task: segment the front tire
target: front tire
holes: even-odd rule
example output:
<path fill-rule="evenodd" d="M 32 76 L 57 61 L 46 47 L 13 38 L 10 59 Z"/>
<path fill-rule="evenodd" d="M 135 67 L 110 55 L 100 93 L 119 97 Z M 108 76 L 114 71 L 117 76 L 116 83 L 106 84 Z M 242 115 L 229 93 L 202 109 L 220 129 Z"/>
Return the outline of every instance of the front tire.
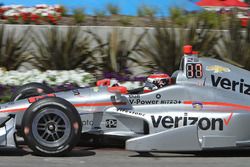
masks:
<path fill-rule="evenodd" d="M 26 111 L 23 118 L 22 125 L 22 130 L 25 141 L 27 144 L 34 152 L 36 154 L 44 156 L 60 156 L 68 152 L 77 144 L 80 137 L 81 131 L 81 122 L 80 117 L 77 111 L 73 105 L 67 101 L 63 99 L 56 97 L 50 97 L 43 99 L 39 100 L 31 105 Z"/>
<path fill-rule="evenodd" d="M 31 97 L 44 95 L 52 93 L 54 93 L 54 90 L 48 86 L 44 84 L 35 82 L 30 82 L 32 83 L 25 84 L 19 87 L 12 95 L 10 101 L 15 101 Z M 22 112 L 15 114 L 16 118 L 16 127 L 17 133 L 16 133 L 18 137 L 17 142 L 16 144 L 18 145 L 23 144 L 23 140 L 21 137 L 21 124 L 23 116 L 23 114 Z"/>

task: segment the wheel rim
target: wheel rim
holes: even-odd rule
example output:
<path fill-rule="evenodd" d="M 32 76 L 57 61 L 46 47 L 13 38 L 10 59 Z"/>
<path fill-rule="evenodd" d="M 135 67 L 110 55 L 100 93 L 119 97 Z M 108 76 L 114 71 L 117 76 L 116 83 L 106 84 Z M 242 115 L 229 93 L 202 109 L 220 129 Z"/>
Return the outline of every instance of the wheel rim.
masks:
<path fill-rule="evenodd" d="M 60 146 L 65 143 L 68 138 L 69 138 L 71 130 L 71 126 L 70 121 L 66 114 L 61 111 L 61 110 L 54 108 L 48 108 L 41 111 L 37 114 L 33 120 L 32 127 L 32 132 L 34 137 L 38 143 L 47 147 L 56 147 Z"/>

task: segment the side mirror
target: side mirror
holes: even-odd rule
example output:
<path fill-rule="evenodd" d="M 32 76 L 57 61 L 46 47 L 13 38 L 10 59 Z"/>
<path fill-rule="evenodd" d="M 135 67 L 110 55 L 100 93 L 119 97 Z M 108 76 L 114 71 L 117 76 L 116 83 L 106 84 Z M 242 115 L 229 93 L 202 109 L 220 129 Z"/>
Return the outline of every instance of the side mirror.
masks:
<path fill-rule="evenodd" d="M 108 87 L 108 91 L 111 93 L 115 93 L 115 96 L 110 97 L 113 98 L 115 101 L 120 102 L 121 102 L 122 98 L 121 94 L 127 94 L 128 92 L 126 87 L 122 86 L 119 86 L 115 87 Z"/>

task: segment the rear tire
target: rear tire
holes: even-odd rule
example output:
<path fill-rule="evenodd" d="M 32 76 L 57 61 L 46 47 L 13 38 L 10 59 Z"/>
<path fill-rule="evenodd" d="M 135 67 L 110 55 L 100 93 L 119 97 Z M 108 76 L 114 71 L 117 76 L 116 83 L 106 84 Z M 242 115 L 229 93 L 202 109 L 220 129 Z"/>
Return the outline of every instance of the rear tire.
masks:
<path fill-rule="evenodd" d="M 22 99 L 28 98 L 34 96 L 38 96 L 47 94 L 55 92 L 54 91 L 54 90 L 48 86 L 41 83 L 31 82 L 33 83 L 29 83 L 22 86 L 17 89 L 17 90 L 12 96 L 10 100 L 12 101 L 16 101 Z"/>
<path fill-rule="evenodd" d="M 33 150 L 35 154 L 45 156 L 60 156 L 70 151 L 77 144 L 80 137 L 81 131 L 82 126 L 80 117 L 77 111 L 73 105 L 67 101 L 63 99 L 56 97 L 48 97 L 37 101 L 33 103 L 26 111 L 23 118 L 22 125 L 22 131 L 25 141 L 29 147 Z"/>

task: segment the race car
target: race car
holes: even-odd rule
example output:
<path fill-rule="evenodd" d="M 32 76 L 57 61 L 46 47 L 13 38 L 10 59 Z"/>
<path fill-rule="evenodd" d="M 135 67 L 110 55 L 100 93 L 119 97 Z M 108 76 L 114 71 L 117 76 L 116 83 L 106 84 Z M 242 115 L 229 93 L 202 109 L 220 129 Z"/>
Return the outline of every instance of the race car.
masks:
<path fill-rule="evenodd" d="M 220 149 L 248 148 L 250 145 L 250 133 L 248 128 L 250 124 L 250 72 L 245 70 L 224 62 L 211 58 L 201 58 L 192 50 L 192 46 L 188 45 L 184 47 L 184 55 L 180 65 L 180 69 L 172 74 L 171 79 L 171 84 L 146 92 L 129 91 L 124 87 L 117 85 L 113 87 L 108 85 L 77 89 L 61 92 L 55 92 L 50 88 L 41 84 L 33 83 L 22 86 L 13 96 L 11 102 L 0 105 L 0 145 L 4 147 L 17 147 L 18 143 L 16 139 L 19 136 L 23 137 L 28 146 L 37 154 L 48 156 L 57 156 L 62 155 L 68 152 L 76 145 L 80 138 L 80 135 L 94 135 L 99 137 L 110 136 L 124 139 L 126 150 L 141 152 L 167 152 L 198 151 Z"/>

